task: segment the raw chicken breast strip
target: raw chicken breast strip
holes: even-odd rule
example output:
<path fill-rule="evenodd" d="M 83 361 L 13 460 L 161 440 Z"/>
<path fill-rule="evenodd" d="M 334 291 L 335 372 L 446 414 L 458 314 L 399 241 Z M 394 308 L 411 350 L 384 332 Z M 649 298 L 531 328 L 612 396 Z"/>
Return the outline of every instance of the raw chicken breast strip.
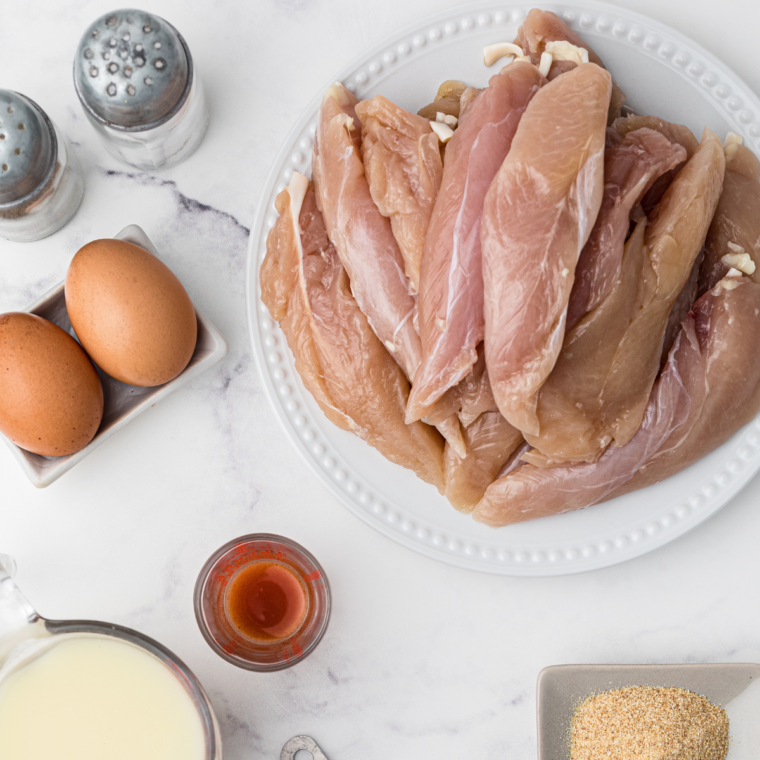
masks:
<path fill-rule="evenodd" d="M 641 220 L 626 244 L 619 277 L 612 291 L 604 301 L 567 333 L 555 367 L 538 393 L 537 414 L 541 433 L 535 436 L 525 432 L 525 440 L 535 448 L 523 456 L 523 460 L 537 466 L 547 467 L 571 463 L 596 461 L 612 440 L 613 432 L 604 416 L 610 401 L 604 394 L 605 386 L 614 367 L 620 342 L 643 308 L 643 296 L 650 296 L 655 287 L 655 276 L 643 245 L 646 220 Z M 651 385 L 643 387 L 643 402 L 647 401 Z M 652 336 L 659 348 L 660 337 Z"/>
<path fill-rule="evenodd" d="M 378 337 L 400 365 L 409 380 L 413 380 L 421 359 L 421 343 L 414 324 L 415 300 L 405 271 L 403 258 L 393 233 L 390 220 L 381 214 L 372 198 L 360 153 L 362 142 L 361 124 L 354 109 L 359 101 L 339 82 L 327 89 L 319 114 L 313 157 L 313 169 L 317 206 L 323 214 L 328 234 L 349 276 L 352 291 L 360 308 Z M 458 419 L 449 418 L 439 423 L 438 428 L 462 455 L 465 450 Z"/>
<path fill-rule="evenodd" d="M 534 65 L 538 66 L 548 42 L 568 42 L 572 45 L 587 51 L 589 61 L 605 69 L 601 59 L 588 43 L 584 40 L 553 12 L 534 8 L 527 15 L 515 38 L 515 43 L 521 47 Z M 625 95 L 613 80 L 608 112 L 608 124 L 620 115 L 621 108 L 625 100 Z M 574 68 L 577 64 L 570 61 L 554 59 L 548 74 L 549 81 Z"/>
<path fill-rule="evenodd" d="M 447 391 L 436 404 L 435 411 L 429 418 L 436 419 L 436 414 L 457 414 L 463 426 L 467 427 L 485 411 L 498 411 L 491 389 L 486 366 L 483 344 L 481 343 L 477 349 L 478 359 L 469 374 L 459 383 Z"/>
<path fill-rule="evenodd" d="M 660 368 L 664 367 L 671 349 L 681 328 L 681 324 L 688 315 L 698 296 L 698 279 L 704 257 L 704 246 L 697 256 L 688 279 L 672 306 L 667 321 L 663 338 L 660 361 Z"/>
<path fill-rule="evenodd" d="M 729 439 L 735 432 L 755 418 L 760 408 L 760 333 L 758 322 L 760 311 L 760 285 L 746 277 L 726 277 L 697 301 L 692 310 L 702 351 L 706 356 L 706 382 L 708 391 L 699 415 L 692 414 L 693 424 L 686 435 L 675 433 L 660 447 L 656 456 L 650 458 L 627 482 L 607 498 L 612 498 L 656 483 L 695 463 Z"/>
<path fill-rule="evenodd" d="M 493 526 L 500 526 L 583 508 L 661 480 L 680 471 L 719 446 L 757 414 L 760 403 L 760 331 L 757 326 L 760 310 L 760 286 L 745 278 L 725 278 L 695 304 L 692 314 L 686 319 L 663 372 L 653 389 L 642 425 L 628 444 L 619 448 L 609 448 L 596 463 L 544 469 L 524 464 L 491 485 L 473 513 L 475 519 Z"/>
<path fill-rule="evenodd" d="M 467 513 L 471 512 L 483 496 L 488 486 L 496 479 L 504 465 L 516 449 L 523 441 L 521 433 L 509 424 L 498 411 L 484 412 L 464 430 L 467 447 L 467 455 L 463 459 L 447 444 L 444 454 L 445 478 L 446 487 L 445 494 L 452 505 L 460 511 Z"/>
<path fill-rule="evenodd" d="M 588 44 L 557 15 L 550 11 L 535 8 L 530 10 L 523 23 L 519 28 L 514 42 L 523 49 L 524 53 L 530 56 L 532 62 L 537 66 L 540 62 L 541 55 L 545 50 L 547 43 L 553 41 L 568 41 L 571 45 L 587 50 L 590 62 L 604 68 L 602 60 Z"/>
<path fill-rule="evenodd" d="M 412 293 L 418 293 L 422 252 L 433 209 L 441 183 L 443 168 L 438 136 L 432 131 L 429 120 L 404 110 L 381 95 L 356 104 L 356 113 L 362 125 L 362 157 L 371 195 L 381 214 L 390 219 L 392 229 L 405 263 L 405 272 L 410 282 Z"/>
<path fill-rule="evenodd" d="M 477 360 L 477 346 L 484 339 L 483 293 L 480 230 L 485 195 L 507 153 L 524 110 L 545 80 L 533 65 L 521 62 L 506 67 L 490 80 L 489 87 L 477 96 L 464 119 L 447 145 L 442 183 L 425 242 L 421 268 L 421 284 L 418 302 L 418 321 L 423 347 L 422 363 L 414 379 L 407 414 L 408 422 L 425 417 L 439 398 L 468 374 Z"/>
<path fill-rule="evenodd" d="M 687 153 L 683 147 L 673 143 L 660 133 L 650 129 L 640 129 L 625 136 L 620 143 L 606 147 L 604 161 L 604 194 L 601 207 L 595 225 L 578 261 L 567 313 L 567 331 L 575 326 L 585 314 L 595 308 L 608 296 L 619 277 L 625 240 L 629 231 L 631 211 L 640 203 L 646 192 L 659 177 L 687 159 Z"/>
<path fill-rule="evenodd" d="M 671 142 L 681 145 L 686 150 L 687 158 L 692 158 L 700 143 L 688 127 L 676 123 L 672 123 L 653 115 L 628 114 L 627 116 L 616 119 L 612 127 L 618 134 L 622 138 L 631 133 L 645 128 L 659 132 Z"/>
<path fill-rule="evenodd" d="M 664 334 L 672 307 L 689 279 L 694 264 L 701 250 L 721 192 L 725 162 L 720 141 L 709 129 L 705 129 L 698 149 L 672 182 L 647 224 L 644 245 L 655 279 L 643 282 L 642 307 L 620 339 L 615 358 L 603 389 L 603 416 L 606 429 L 610 431 L 615 446 L 623 445 L 634 435 L 642 420 L 650 390 L 659 370 Z"/>
<path fill-rule="evenodd" d="M 628 242 L 624 242 L 629 226 L 629 213 L 657 177 L 683 160 L 686 150 L 669 142 L 662 134 L 646 129 L 629 134 L 620 144 L 605 151 L 605 194 L 597 221 L 579 260 L 580 275 L 576 278 L 568 310 L 568 322 L 572 309 L 588 312 L 565 335 L 562 349 L 552 372 L 538 393 L 537 413 L 540 431 L 537 437 L 526 432 L 525 439 L 537 449 L 523 459 L 539 466 L 596 460 L 621 431 L 618 421 L 638 415 L 622 432 L 630 438 L 640 422 L 655 377 L 659 369 L 664 322 L 673 301 L 691 271 L 701 238 L 678 249 L 679 259 L 651 260 L 645 242 L 646 221 L 642 219 Z M 616 372 L 627 380 L 624 389 L 609 380 Z M 655 324 L 647 316 L 653 308 L 661 315 Z M 633 345 L 636 351 L 621 352 L 621 345 Z M 705 174 L 705 185 L 709 184 L 709 174 Z"/>
<path fill-rule="evenodd" d="M 313 171 L 317 206 L 322 213 L 328 234 L 349 276 L 354 297 L 378 337 L 404 370 L 408 378 L 412 379 L 420 361 L 421 345 L 413 323 L 415 303 L 404 269 L 404 261 L 393 234 L 390 221 L 380 213 L 371 196 L 360 153 L 361 141 L 361 125 L 354 110 L 358 100 L 340 82 L 329 87 L 323 99 L 319 114 L 313 156 Z"/>
<path fill-rule="evenodd" d="M 686 151 L 686 160 L 690 159 L 699 146 L 699 142 L 690 129 L 683 125 L 668 122 L 658 117 L 647 115 L 630 114 L 614 121 L 611 131 L 622 139 L 631 132 L 645 128 L 660 132 L 672 143 L 681 145 Z M 658 178 L 648 191 L 642 200 L 641 204 L 644 213 L 649 216 L 660 201 L 677 173 L 683 168 L 685 161 Z"/>
<path fill-rule="evenodd" d="M 742 175 L 757 182 L 760 181 L 760 162 L 753 152 L 743 145 L 743 137 L 741 142 L 730 142 L 724 146 L 724 151 L 726 159 L 726 166 L 728 171 Z"/>
<path fill-rule="evenodd" d="M 604 154 L 606 119 L 611 83 L 610 74 L 593 63 L 581 65 L 545 85 L 532 99 L 521 120 L 510 149 L 486 196 L 481 229 L 485 298 L 485 334 L 486 358 L 493 395 L 504 417 L 516 428 L 534 435 L 539 433 L 535 396 L 554 366 L 564 338 L 566 312 L 578 257 L 589 236 L 601 204 L 604 187 Z"/>
<path fill-rule="evenodd" d="M 443 440 L 434 429 L 422 423 L 404 424 L 404 413 L 409 387 L 403 372 L 373 332 L 351 293 L 348 278 L 333 245 L 328 239 L 322 216 L 316 207 L 314 192 L 305 177 L 295 172 L 289 186 L 277 196 L 276 207 L 280 215 L 267 239 L 267 254 L 261 268 L 262 299 L 283 330 L 303 383 L 327 416 L 334 424 L 359 436 L 391 461 L 412 470 L 421 478 L 443 492 Z"/>
<path fill-rule="evenodd" d="M 722 258 L 727 255 L 736 257 L 738 247 L 747 254 L 756 267 L 750 275 L 755 282 L 760 282 L 760 165 L 750 150 L 742 145 L 735 145 L 727 162 L 723 188 L 716 212 L 709 229 L 705 246 L 705 255 L 700 274 L 699 291 L 703 292 L 709 289 L 728 272 L 729 266 Z M 740 258 L 734 258 L 735 263 L 739 263 Z"/>
<path fill-rule="evenodd" d="M 427 105 L 422 107 L 416 114 L 431 121 L 436 121 L 438 113 L 442 113 L 449 116 L 460 117 L 461 103 L 461 98 L 463 94 L 468 88 L 466 84 L 457 80 L 447 80 L 441 84 L 437 91 L 435 99 Z"/>

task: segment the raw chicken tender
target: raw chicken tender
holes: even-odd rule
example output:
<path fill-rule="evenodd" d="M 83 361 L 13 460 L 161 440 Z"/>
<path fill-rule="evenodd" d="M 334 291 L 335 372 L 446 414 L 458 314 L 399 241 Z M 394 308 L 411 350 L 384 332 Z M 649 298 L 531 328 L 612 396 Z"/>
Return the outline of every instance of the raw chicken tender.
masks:
<path fill-rule="evenodd" d="M 583 316 L 596 307 L 608 296 L 619 277 L 625 240 L 629 229 L 631 212 L 640 202 L 646 192 L 659 177 L 687 159 L 686 149 L 674 143 L 658 132 L 645 128 L 628 133 L 617 145 L 607 146 L 604 159 L 604 194 L 599 214 L 588 241 L 580 255 L 575 272 L 575 279 L 568 307 L 567 329 L 574 327 Z"/>
<path fill-rule="evenodd" d="M 561 348 L 565 330 L 566 312 L 578 258 L 595 222 L 604 191 L 604 151 L 607 108 L 610 96 L 611 78 L 605 70 L 592 63 L 579 66 L 544 86 L 533 98 L 521 120 L 509 152 L 486 195 L 481 232 L 485 294 L 486 358 L 491 386 L 500 411 L 513 426 L 535 436 L 539 431 L 536 410 L 537 392 L 550 373 Z"/>
<path fill-rule="evenodd" d="M 724 146 L 724 151 L 726 159 L 726 165 L 727 171 L 739 174 L 756 181 L 760 181 L 760 162 L 753 152 L 743 145 L 743 142 L 731 142 Z"/>
<path fill-rule="evenodd" d="M 603 419 L 615 446 L 622 446 L 634 435 L 642 420 L 650 390 L 659 369 L 665 330 L 672 307 L 688 280 L 703 244 L 720 195 L 725 162 L 721 144 L 716 135 L 705 128 L 700 146 L 686 165 L 677 175 L 663 197 L 646 228 L 644 247 L 654 276 L 640 280 L 640 310 L 620 339 L 614 361 L 604 386 Z"/>
<path fill-rule="evenodd" d="M 644 239 L 646 222 L 642 220 L 625 246 L 620 273 L 613 289 L 601 304 L 565 335 L 564 344 L 552 373 L 539 391 L 537 409 L 540 431 L 538 437 L 525 432 L 525 440 L 536 448 L 523 456 L 523 460 L 541 467 L 596 460 L 613 439 L 607 408 L 616 400 L 605 397 L 605 386 L 615 367 L 620 342 L 643 308 L 642 300 L 649 300 L 656 285 L 656 276 L 646 254 Z M 645 404 L 651 386 L 642 388 Z M 659 338 L 652 336 L 659 348 Z"/>
<path fill-rule="evenodd" d="M 538 65 L 548 42 L 559 41 L 565 41 L 576 47 L 584 49 L 588 52 L 589 61 L 604 69 L 603 61 L 584 40 L 575 32 L 558 16 L 554 12 L 534 8 L 528 13 L 524 22 L 519 28 L 514 42 L 530 57 L 534 65 Z"/>
<path fill-rule="evenodd" d="M 518 31 L 515 43 L 522 48 L 536 67 L 540 64 L 542 53 L 546 52 L 547 42 L 567 42 L 571 45 L 586 50 L 588 54 L 588 61 L 605 69 L 603 62 L 593 49 L 558 16 L 552 12 L 534 8 L 528 14 L 524 22 Z M 607 120 L 611 124 L 619 115 L 626 96 L 613 80 Z M 577 63 L 567 60 L 554 59 L 547 77 L 550 82 L 560 75 L 576 67 Z"/>
<path fill-rule="evenodd" d="M 419 288 L 419 273 L 423 247 L 431 216 L 440 186 L 443 170 L 438 137 L 431 129 L 429 120 L 406 111 L 379 94 L 370 100 L 357 103 L 356 112 L 362 126 L 362 156 L 371 195 L 381 214 L 390 219 L 393 232 L 405 262 L 405 273 L 409 279 L 412 292 L 416 294 Z"/>
<path fill-rule="evenodd" d="M 697 256 L 688 279 L 671 308 L 664 333 L 660 363 L 661 368 L 665 365 L 668 356 L 678 334 L 682 323 L 689 313 L 698 296 L 698 280 L 704 256 L 704 246 Z"/>
<path fill-rule="evenodd" d="M 729 439 L 735 432 L 755 418 L 760 410 L 760 333 L 758 322 L 760 310 L 760 285 L 746 277 L 727 277 L 696 302 L 692 310 L 702 351 L 706 356 L 705 380 L 707 394 L 698 416 L 695 408 L 681 431 L 672 434 L 660 448 L 633 476 L 626 484 L 611 494 L 609 498 L 654 484 L 678 472 L 702 458 Z"/>
<path fill-rule="evenodd" d="M 495 479 L 516 448 L 522 443 L 522 434 L 506 422 L 498 411 L 483 413 L 465 429 L 465 438 L 467 446 L 467 455 L 463 459 L 447 444 L 444 455 L 446 496 L 452 505 L 460 511 L 470 513 L 483 496 L 487 488 Z"/>
<path fill-rule="evenodd" d="M 358 101 L 343 85 L 336 83 L 327 90 L 320 109 L 313 155 L 313 170 L 317 206 L 324 216 L 327 232 L 349 276 L 354 297 L 378 337 L 400 365 L 409 379 L 413 378 L 420 361 L 421 344 L 413 323 L 415 304 L 404 269 L 404 261 L 392 231 L 390 220 L 381 214 L 372 198 L 360 152 L 362 136 L 360 123 L 354 111 Z"/>
<path fill-rule="evenodd" d="M 736 145 L 727 163 L 722 193 L 708 233 L 705 245 L 705 257 L 701 268 L 699 289 L 702 293 L 710 288 L 728 272 L 730 266 L 742 265 L 742 253 L 747 254 L 755 268 L 744 264 L 744 268 L 755 282 L 760 282 L 760 167 L 751 151 L 743 145 Z"/>
<path fill-rule="evenodd" d="M 685 281 L 693 267 L 692 249 L 683 251 L 684 261 L 651 262 L 645 244 L 646 219 L 641 221 L 626 244 L 630 212 L 656 178 L 685 158 L 685 150 L 651 129 L 643 129 L 629 134 L 623 141 L 605 152 L 605 194 L 597 221 L 579 260 L 568 312 L 568 329 L 555 367 L 538 393 L 537 413 L 540 435 L 525 434 L 526 440 L 538 450 L 522 458 L 539 466 L 596 460 L 611 442 L 618 446 L 619 421 L 627 419 L 639 409 L 638 421 L 623 428 L 628 438 L 635 431 L 643 411 L 659 366 L 664 324 L 654 325 L 648 317 L 651 309 L 662 311 L 661 298 L 674 299 L 670 290 L 674 277 Z M 627 379 L 623 387 L 613 379 L 617 376 Z M 692 297 L 676 327 L 693 303 Z"/>
<path fill-rule="evenodd" d="M 737 430 L 756 415 L 760 406 L 760 332 L 757 328 L 760 309 L 760 286 L 746 278 L 725 278 L 695 304 L 693 311 L 685 321 L 663 371 L 652 391 L 642 425 L 628 444 L 619 448 L 609 448 L 596 463 L 544 469 L 524 464 L 491 485 L 473 513 L 475 519 L 493 526 L 500 526 L 583 508 L 650 484 L 676 473 L 722 444 Z"/>
<path fill-rule="evenodd" d="M 493 179 L 509 150 L 523 111 L 546 79 L 529 63 L 516 63 L 508 66 L 491 78 L 488 88 L 477 96 L 469 108 L 467 116 L 447 145 L 442 182 L 425 242 L 422 261 L 418 313 L 418 321 L 423 349 L 422 362 L 414 379 L 407 414 L 408 422 L 424 417 L 440 397 L 469 373 L 477 359 L 477 346 L 484 339 L 483 290 L 480 232 L 484 198 Z"/>
<path fill-rule="evenodd" d="M 467 87 L 462 94 L 460 98 L 460 106 L 459 125 L 461 125 L 463 119 L 465 119 L 470 110 L 471 107 L 479 95 L 483 92 L 485 88 L 481 88 Z"/>
<path fill-rule="evenodd" d="M 413 379 L 421 360 L 421 343 L 414 324 L 415 299 L 411 292 L 411 284 L 404 271 L 404 260 L 393 233 L 390 220 L 381 214 L 371 195 L 361 155 L 362 135 L 361 124 L 354 111 L 358 101 L 342 84 L 336 83 L 327 90 L 320 109 L 313 156 L 313 169 L 317 206 L 323 214 L 328 234 L 349 276 L 352 293 L 379 339 L 391 353 L 409 379 Z M 457 419 L 441 421 L 439 428 L 445 437 L 463 454 L 464 444 Z"/>
<path fill-rule="evenodd" d="M 689 128 L 683 125 L 672 123 L 655 116 L 647 115 L 630 114 L 625 117 L 617 118 L 611 127 L 623 138 L 630 133 L 643 129 L 649 129 L 659 132 L 671 142 L 682 146 L 686 152 L 686 158 L 691 158 L 699 146 L 699 142 Z"/>
<path fill-rule="evenodd" d="M 277 196 L 276 206 L 280 215 L 267 240 L 267 255 L 261 267 L 262 298 L 273 318 L 279 322 L 295 359 L 296 368 L 304 384 L 329 419 L 340 428 L 355 433 L 393 462 L 413 470 L 418 476 L 443 492 L 443 440 L 434 429 L 422 423 L 404 424 L 404 413 L 409 386 L 400 368 L 373 332 L 351 293 L 347 276 L 333 245 L 328 239 L 322 216 L 316 207 L 314 192 L 305 177 L 295 172 L 289 186 Z"/>
<path fill-rule="evenodd" d="M 691 276 L 720 194 L 724 163 L 722 147 L 714 134 L 706 130 L 702 144 L 668 189 L 656 211 L 656 220 L 644 228 L 646 221 L 642 220 L 627 245 L 620 277 L 606 300 L 584 317 L 566 337 L 557 367 L 539 393 L 540 436 L 525 435 L 527 441 L 540 450 L 523 458 L 541 467 L 570 462 L 595 461 L 607 445 L 620 446 L 628 442 L 641 424 L 650 391 L 659 370 L 669 316 Z M 693 299 L 680 312 L 681 319 L 687 313 Z"/>
<path fill-rule="evenodd" d="M 432 121 L 436 120 L 438 113 L 442 113 L 448 116 L 453 116 L 458 118 L 460 115 L 460 105 L 461 97 L 467 88 L 465 84 L 457 80 L 447 80 L 438 89 L 435 100 L 418 111 L 418 115 Z"/>
<path fill-rule="evenodd" d="M 644 212 L 648 217 L 661 199 L 675 177 L 685 164 L 686 160 L 690 159 L 698 147 L 699 142 L 692 132 L 685 126 L 669 122 L 654 116 L 629 114 L 628 116 L 619 118 L 614 121 L 612 128 L 621 139 L 631 132 L 645 128 L 660 132 L 671 142 L 682 146 L 686 151 L 686 158 L 674 168 L 660 176 L 651 187 L 640 203 Z"/>
<path fill-rule="evenodd" d="M 431 424 L 441 417 L 457 414 L 462 424 L 466 428 L 485 411 L 498 411 L 489 382 L 485 359 L 483 344 L 478 346 L 478 359 L 469 374 L 459 383 L 447 391 L 436 404 L 434 412 L 424 418 Z"/>

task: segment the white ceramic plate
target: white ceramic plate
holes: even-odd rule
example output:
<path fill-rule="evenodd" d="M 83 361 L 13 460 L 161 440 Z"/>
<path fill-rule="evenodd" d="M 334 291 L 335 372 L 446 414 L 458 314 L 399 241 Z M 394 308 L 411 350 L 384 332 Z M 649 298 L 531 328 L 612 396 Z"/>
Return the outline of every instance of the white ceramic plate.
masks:
<path fill-rule="evenodd" d="M 389 462 L 363 442 L 329 423 L 300 382 L 283 334 L 260 301 L 258 270 L 265 253 L 266 235 L 276 219 L 274 200 L 295 169 L 309 176 L 317 110 L 322 96 L 320 92 L 296 123 L 279 154 L 265 186 L 250 240 L 248 275 L 248 313 L 254 353 L 271 402 L 292 443 L 335 496 L 356 515 L 390 538 L 427 556 L 462 567 L 498 574 L 531 576 L 567 574 L 612 565 L 653 550 L 685 533 L 721 508 L 751 479 L 760 466 L 760 424 L 757 420 L 695 466 L 658 485 L 586 510 L 499 529 L 490 529 L 455 511 L 435 490 L 404 469 Z M 664 25 L 624 9 L 588 0 L 579 5 L 546 5 L 580 33 L 600 55 L 626 93 L 631 108 L 689 125 L 698 136 L 706 125 L 722 136 L 730 130 L 743 135 L 748 146 L 760 154 L 760 101 L 736 75 L 699 45 Z M 406 29 L 364 54 L 336 76 L 362 99 L 381 93 L 413 112 L 431 100 L 443 79 L 458 79 L 483 87 L 493 72 L 482 65 L 482 46 L 512 38 L 532 5 L 495 5 L 475 2 L 456 12 L 446 12 Z"/>

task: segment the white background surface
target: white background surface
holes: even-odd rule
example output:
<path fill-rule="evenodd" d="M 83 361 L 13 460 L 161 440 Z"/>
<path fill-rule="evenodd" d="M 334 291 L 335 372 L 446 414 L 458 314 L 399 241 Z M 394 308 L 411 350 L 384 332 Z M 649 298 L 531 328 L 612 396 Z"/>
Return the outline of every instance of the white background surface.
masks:
<path fill-rule="evenodd" d="M 332 760 L 404 758 L 529 758 L 535 755 L 534 694 L 536 674 L 545 665 L 568 662 L 758 661 L 760 652 L 757 480 L 714 518 L 680 540 L 645 557 L 604 571 L 555 579 L 515 579 L 481 575 L 432 562 L 391 543 L 354 518 L 330 496 L 292 450 L 268 406 L 252 362 L 245 322 L 244 281 L 246 240 L 260 188 L 281 141 L 308 101 L 352 58 L 399 27 L 455 4 L 439 0 L 390 0 L 373 4 L 346 0 L 160 1 L 142 7 L 172 21 L 187 39 L 214 111 L 208 138 L 191 160 L 155 177 L 134 172 L 107 156 L 81 113 L 71 81 L 71 62 L 81 32 L 113 3 L 35 1 L 6 7 L 0 29 L 0 86 L 21 91 L 38 102 L 74 142 L 87 177 L 82 210 L 65 229 L 39 244 L 0 243 L 0 311 L 22 309 L 61 279 L 75 250 L 90 239 L 112 235 L 128 223 L 141 224 L 198 304 L 231 343 L 229 359 L 140 417 L 49 489 L 36 492 L 6 449 L 0 450 L 0 548 L 17 558 L 21 588 L 47 617 L 96 618 L 133 626 L 165 643 L 192 667 L 207 689 L 221 721 L 227 759 L 276 758 L 284 741 L 295 733 L 312 733 Z M 333 586 L 334 615 L 325 640 L 311 657 L 291 671 L 262 675 L 241 671 L 217 658 L 201 639 L 192 614 L 191 593 L 197 572 L 212 550 L 237 535 L 256 531 L 280 532 L 306 545 L 324 565 Z M 680 29 L 729 64 L 756 92 L 760 90 L 759 7 L 736 0 L 715 3 L 632 1 L 625 5 Z"/>

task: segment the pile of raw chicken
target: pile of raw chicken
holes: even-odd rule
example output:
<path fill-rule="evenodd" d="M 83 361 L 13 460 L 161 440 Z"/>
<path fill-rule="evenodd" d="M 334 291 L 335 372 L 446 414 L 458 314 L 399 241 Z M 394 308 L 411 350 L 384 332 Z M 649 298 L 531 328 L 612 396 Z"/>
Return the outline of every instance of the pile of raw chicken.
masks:
<path fill-rule="evenodd" d="M 554 14 L 533 9 L 513 41 L 485 48 L 486 63 L 512 56 L 483 91 L 446 81 L 434 102 L 413 115 L 379 95 L 360 102 L 340 83 L 329 88 L 321 104 L 313 156 L 313 183 L 298 173 L 277 198 L 278 220 L 270 233 L 261 274 L 262 299 L 285 333 L 302 380 L 329 419 L 438 488 L 456 508 L 489 525 L 498 526 L 583 508 L 662 480 L 711 452 L 757 414 L 760 403 L 760 236 L 760 163 L 732 132 L 723 142 L 707 128 L 699 141 L 688 128 L 652 116 L 620 115 L 624 96 L 592 49 Z"/>

